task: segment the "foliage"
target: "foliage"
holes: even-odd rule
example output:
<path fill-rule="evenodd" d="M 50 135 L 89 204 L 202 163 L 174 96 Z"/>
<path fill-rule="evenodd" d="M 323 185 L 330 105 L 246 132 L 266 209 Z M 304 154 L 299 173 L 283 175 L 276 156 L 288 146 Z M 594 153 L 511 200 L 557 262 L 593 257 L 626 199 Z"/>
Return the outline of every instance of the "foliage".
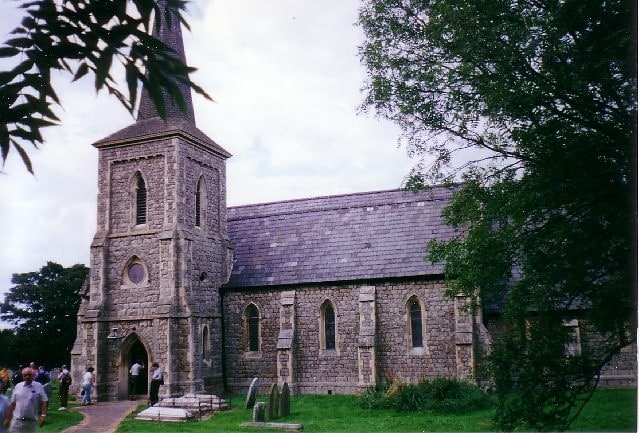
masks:
<path fill-rule="evenodd" d="M 18 346 L 15 331 L 11 329 L 2 329 L 0 332 L 0 345 L 3 349 L 0 352 L 0 366 L 16 367 L 15 363 L 15 357 L 13 356 L 15 348 Z"/>
<path fill-rule="evenodd" d="M 408 384 L 397 381 L 385 381 L 368 388 L 359 397 L 360 407 L 372 409 L 393 409 L 400 412 L 426 412 L 443 414 L 466 413 L 471 411 L 488 409 L 493 406 L 492 398 L 475 385 L 457 380 L 444 378 L 438 378 L 431 381 L 425 380 L 417 384 Z"/>
<path fill-rule="evenodd" d="M 634 168 L 637 108 L 635 1 L 570 0 L 566 2 L 450 0 L 366 0 L 360 12 L 360 23 L 367 37 L 360 54 L 368 72 L 364 107 L 401 125 L 409 153 L 422 158 L 407 180 L 408 187 L 425 188 L 434 183 L 463 181 L 443 215 L 447 224 L 464 229 L 464 236 L 429 244 L 429 260 L 444 263 L 450 295 L 464 294 L 503 313 L 503 331 L 495 338 L 491 356 L 495 388 L 500 403 L 496 418 L 502 428 L 566 429 L 594 388 L 602 366 L 622 348 L 634 342 L 637 310 L 634 243 L 636 232 Z M 579 356 L 568 357 L 565 348 L 572 338 L 562 321 L 582 309 L 581 323 L 590 323 L 600 338 Z"/>
<path fill-rule="evenodd" d="M 48 262 L 39 271 L 13 275 L 11 280 L 14 285 L 5 295 L 4 301 L 0 306 L 0 318 L 14 325 L 14 336 L 13 343 L 8 352 L 12 358 L 6 361 L 8 365 L 13 366 L 20 364 L 26 365 L 31 361 L 51 367 L 70 363 L 70 353 L 76 337 L 76 316 L 81 299 L 81 289 L 88 274 L 88 268 L 80 264 L 67 268 L 52 262 Z"/>
<path fill-rule="evenodd" d="M 375 384 L 374 386 L 367 387 L 359 396 L 359 406 L 366 409 L 387 409 L 391 407 L 390 401 L 385 397 L 390 388 L 392 382 L 388 380 L 384 380 Z"/>
<path fill-rule="evenodd" d="M 4 163 L 12 146 L 18 152 L 28 170 L 33 173 L 30 159 L 22 143 L 31 143 L 36 147 L 43 142 L 41 128 L 56 124 L 59 120 L 52 107 L 62 104 L 51 83 L 52 73 L 57 70 L 67 74 L 75 81 L 89 74 L 93 75 L 96 90 L 107 88 L 132 114 L 135 108 L 140 83 L 146 87 L 159 113 L 164 118 L 163 94 L 168 95 L 184 112 L 185 102 L 179 89 L 181 84 L 186 85 L 208 98 L 207 94 L 187 77 L 195 69 L 185 65 L 173 50 L 150 35 L 154 13 L 158 14 L 163 6 L 170 12 L 165 14 L 167 21 L 176 19 L 186 25 L 181 13 L 188 1 L 182 0 L 116 0 L 107 2 L 94 0 L 33 0 L 20 4 L 25 13 L 21 24 L 12 31 L 11 36 L 0 48 L 0 58 L 12 59 L 16 63 L 11 71 L 0 72 L 0 154 Z M 114 64 L 122 64 L 126 79 L 126 89 L 122 89 L 114 77 Z"/>
<path fill-rule="evenodd" d="M 493 399 L 485 392 L 476 386 L 466 382 L 439 378 L 425 384 L 425 391 L 429 397 L 427 409 L 438 413 L 455 413 L 462 414 L 469 411 L 487 409 L 493 407 Z"/>

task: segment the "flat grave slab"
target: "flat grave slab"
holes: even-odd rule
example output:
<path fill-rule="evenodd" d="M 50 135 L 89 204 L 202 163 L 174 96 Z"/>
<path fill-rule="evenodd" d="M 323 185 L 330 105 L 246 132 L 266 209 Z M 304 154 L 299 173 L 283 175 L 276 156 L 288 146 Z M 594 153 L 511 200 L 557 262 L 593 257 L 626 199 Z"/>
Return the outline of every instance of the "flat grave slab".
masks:
<path fill-rule="evenodd" d="M 158 421 L 171 422 L 186 422 L 194 419 L 193 414 L 187 410 L 180 408 L 170 408 L 153 406 L 142 411 L 134 418 L 140 420 Z"/>
<path fill-rule="evenodd" d="M 239 425 L 242 427 L 248 427 L 267 428 L 274 429 L 274 428 L 291 431 L 299 431 L 303 429 L 303 424 L 291 423 L 269 422 L 244 422 Z"/>

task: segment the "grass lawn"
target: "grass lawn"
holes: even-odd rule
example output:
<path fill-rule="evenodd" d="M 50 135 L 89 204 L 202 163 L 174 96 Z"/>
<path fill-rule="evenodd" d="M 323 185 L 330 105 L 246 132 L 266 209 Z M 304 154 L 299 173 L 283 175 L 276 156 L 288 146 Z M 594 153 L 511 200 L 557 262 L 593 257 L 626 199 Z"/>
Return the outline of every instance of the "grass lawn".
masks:
<path fill-rule="evenodd" d="M 636 390 L 626 389 L 610 389 L 597 391 L 580 416 L 572 425 L 572 431 L 637 431 L 637 394 Z"/>
<path fill-rule="evenodd" d="M 275 420 L 290 423 L 299 423 L 304 425 L 303 432 L 481 432 L 497 431 L 492 424 L 492 410 L 486 410 L 467 413 L 463 415 L 440 415 L 420 413 L 399 413 L 392 410 L 381 410 L 361 409 L 358 405 L 357 398 L 353 396 L 335 395 L 305 395 L 292 397 L 291 415 L 285 419 Z M 636 391 L 623 389 L 597 391 L 592 400 L 572 427 L 571 431 L 636 431 Z M 117 433 L 176 432 L 267 432 L 271 430 L 240 427 L 240 423 L 252 421 L 252 411 L 244 408 L 244 396 L 233 396 L 229 399 L 233 409 L 222 413 L 217 413 L 207 421 L 184 423 L 163 423 L 133 420 L 133 415 L 127 418 L 118 428 Z M 268 396 L 260 396 L 259 401 L 268 401 Z M 140 406 L 138 410 L 143 410 L 147 406 Z"/>

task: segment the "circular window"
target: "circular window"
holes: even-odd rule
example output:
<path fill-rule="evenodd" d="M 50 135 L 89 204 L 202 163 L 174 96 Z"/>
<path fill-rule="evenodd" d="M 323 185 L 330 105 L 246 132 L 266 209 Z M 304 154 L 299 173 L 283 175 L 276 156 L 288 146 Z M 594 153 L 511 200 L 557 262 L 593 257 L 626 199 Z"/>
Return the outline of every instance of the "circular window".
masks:
<path fill-rule="evenodd" d="M 145 271 L 143 266 L 139 263 L 133 263 L 128 267 L 127 275 L 130 281 L 134 284 L 139 284 L 144 280 L 145 276 Z"/>

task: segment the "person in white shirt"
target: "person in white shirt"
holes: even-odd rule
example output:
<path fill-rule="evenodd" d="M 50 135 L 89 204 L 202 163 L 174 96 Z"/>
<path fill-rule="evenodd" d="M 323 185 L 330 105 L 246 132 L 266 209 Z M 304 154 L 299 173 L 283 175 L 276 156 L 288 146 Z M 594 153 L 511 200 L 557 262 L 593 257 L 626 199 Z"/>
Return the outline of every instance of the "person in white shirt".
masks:
<path fill-rule="evenodd" d="M 157 362 L 154 362 L 151 367 L 152 374 L 151 376 L 150 395 L 149 393 L 150 399 L 149 404 L 152 406 L 159 402 L 159 387 L 164 383 L 163 378 L 163 374 L 162 370 Z"/>
<path fill-rule="evenodd" d="M 38 425 L 42 426 L 46 420 L 47 404 L 48 399 L 42 384 L 34 381 L 36 372 L 30 368 L 24 368 L 22 372 L 23 381 L 16 385 L 12 393 L 10 403 L 2 425 L 6 428 L 10 428 L 9 432 L 16 433 L 33 433 L 37 432 Z"/>
<path fill-rule="evenodd" d="M 139 382 L 140 378 L 140 374 L 144 367 L 141 360 L 137 360 L 130 369 L 131 385 L 130 396 L 130 400 L 136 400 L 138 393 L 140 389 L 140 384 Z"/>
<path fill-rule="evenodd" d="M 94 368 L 89 366 L 83 376 L 82 389 L 83 395 L 82 406 L 91 405 L 91 395 L 92 387 L 94 382 L 94 378 L 93 374 Z"/>

